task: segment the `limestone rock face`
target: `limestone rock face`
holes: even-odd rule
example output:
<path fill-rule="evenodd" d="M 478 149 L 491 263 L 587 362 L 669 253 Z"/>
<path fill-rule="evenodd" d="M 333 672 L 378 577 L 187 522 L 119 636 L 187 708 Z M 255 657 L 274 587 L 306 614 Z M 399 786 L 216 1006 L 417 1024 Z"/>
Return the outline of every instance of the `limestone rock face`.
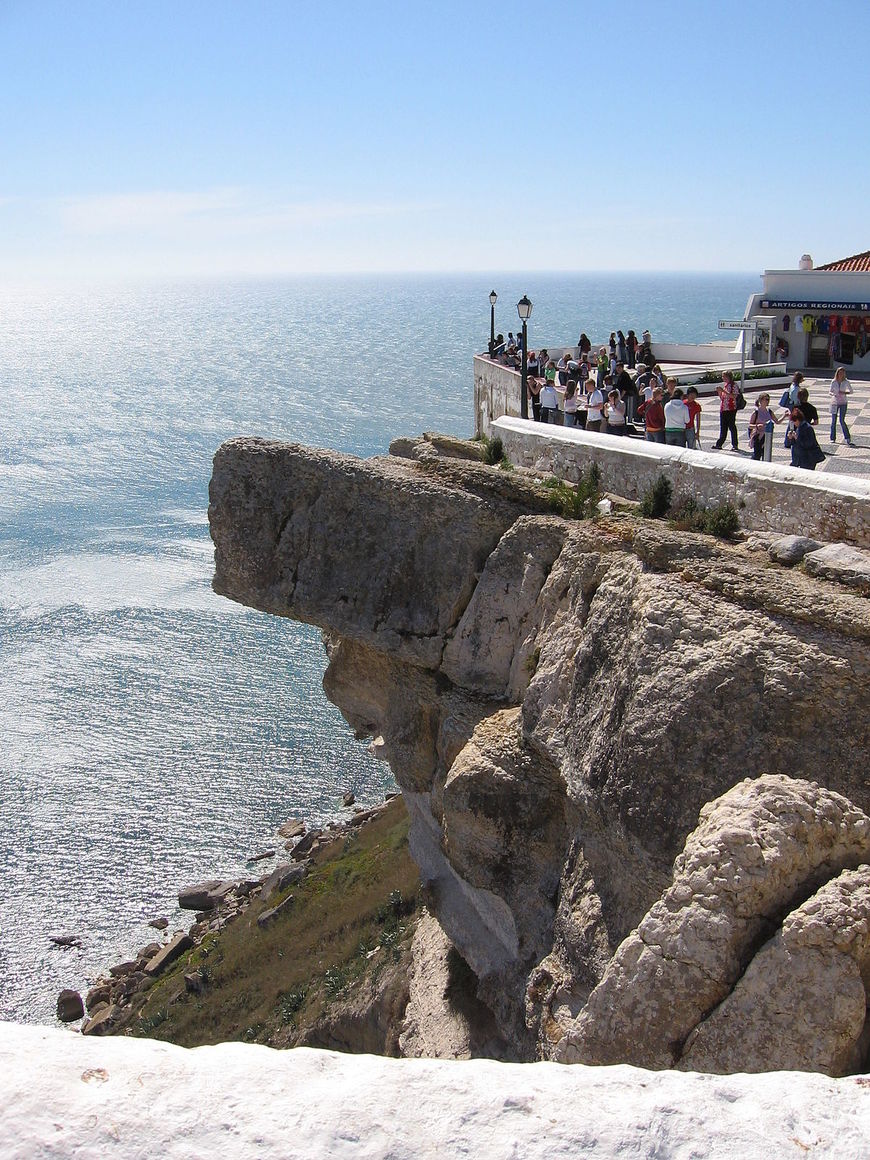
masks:
<path fill-rule="evenodd" d="M 776 776 L 764 776 L 737 786 L 702 811 L 700 824 L 687 841 L 684 853 L 676 861 L 673 883 L 616 951 L 601 981 L 558 1047 L 556 1057 L 566 1062 L 608 1063 L 627 1062 L 651 1068 L 671 1067 L 680 1059 L 688 1035 L 734 987 L 760 938 L 769 933 L 792 904 L 847 866 L 859 865 L 870 851 L 870 819 L 840 796 L 810 783 Z M 840 906 L 849 930 L 840 939 L 846 946 L 858 943 L 857 960 L 863 962 L 863 896 L 858 894 L 852 916 Z M 793 933 L 782 937 L 793 942 L 810 925 L 805 918 L 792 916 Z M 863 988 L 858 977 L 861 1011 L 853 1042 L 863 1026 Z M 853 987 L 849 1005 L 854 1013 L 856 995 Z M 854 976 L 858 974 L 854 959 L 848 958 Z M 780 1066 L 769 1054 L 767 1067 Z M 772 966 L 758 968 L 770 978 Z M 701 1042 L 710 1041 L 705 1029 L 700 1034 Z"/>
<path fill-rule="evenodd" d="M 517 1057 L 632 1059 L 660 1068 L 678 1065 L 695 1029 L 723 1005 L 760 944 L 775 937 L 784 916 L 843 870 L 870 861 L 863 812 L 870 811 L 866 756 L 870 734 L 870 604 L 844 569 L 811 577 L 808 551 L 803 569 L 784 566 L 764 553 L 623 516 L 580 523 L 554 517 L 548 492 L 526 477 L 460 458 L 431 438 L 396 445 L 401 457 L 373 461 L 248 438 L 224 444 L 215 457 L 209 512 L 216 553 L 215 590 L 235 600 L 323 627 L 329 661 L 323 686 L 360 738 L 368 737 L 396 774 L 412 819 L 410 841 L 441 927 L 478 978 L 478 990 Z M 850 1051 L 839 1041 L 826 1055 L 837 1068 Z M 853 1035 L 858 990 L 842 1024 Z M 607 1011 L 607 995 L 617 995 L 625 1010 Z"/>

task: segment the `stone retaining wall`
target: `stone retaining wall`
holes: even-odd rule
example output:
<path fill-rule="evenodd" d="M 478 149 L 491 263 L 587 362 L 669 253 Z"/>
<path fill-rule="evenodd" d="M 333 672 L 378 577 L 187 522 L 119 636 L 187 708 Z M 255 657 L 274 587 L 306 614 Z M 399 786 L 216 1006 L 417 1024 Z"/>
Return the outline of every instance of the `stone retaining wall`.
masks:
<path fill-rule="evenodd" d="M 841 541 L 870 549 L 870 482 L 829 472 L 813 473 L 789 467 L 734 458 L 727 453 L 714 453 L 674 448 L 627 437 L 622 438 L 505 417 L 492 421 L 491 435 L 501 437 L 508 460 L 517 465 L 575 483 L 594 461 L 601 472 L 603 489 L 637 501 L 662 473 L 671 481 L 676 501 L 690 496 L 707 506 L 727 501 L 737 506 L 743 528 L 809 536 L 824 541 Z"/>

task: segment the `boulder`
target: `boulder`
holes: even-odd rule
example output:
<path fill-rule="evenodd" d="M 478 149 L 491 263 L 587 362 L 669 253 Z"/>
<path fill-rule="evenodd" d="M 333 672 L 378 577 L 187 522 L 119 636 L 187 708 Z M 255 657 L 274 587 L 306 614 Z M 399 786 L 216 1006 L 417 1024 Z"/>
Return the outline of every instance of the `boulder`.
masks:
<path fill-rule="evenodd" d="M 804 567 L 809 574 L 813 576 L 836 581 L 843 585 L 856 589 L 864 595 L 870 595 L 870 552 L 865 551 L 844 543 L 826 544 L 804 556 Z"/>
<path fill-rule="evenodd" d="M 279 827 L 277 832 L 280 837 L 287 839 L 293 839 L 299 837 L 305 833 L 305 822 L 301 819 L 290 819 Z"/>
<path fill-rule="evenodd" d="M 85 1003 L 86 1009 L 90 1014 L 94 1014 L 96 1009 L 104 1004 L 109 1004 L 111 993 L 111 986 L 107 983 L 99 983 L 87 992 Z"/>
<path fill-rule="evenodd" d="M 223 880 L 210 880 L 184 889 L 178 893 L 178 904 L 183 909 L 198 911 L 209 911 L 215 909 L 235 886 L 235 882 Z"/>
<path fill-rule="evenodd" d="M 257 862 L 266 860 L 275 856 L 276 850 L 271 848 L 257 853 L 251 856 L 246 860 L 249 865 Z"/>
<path fill-rule="evenodd" d="M 110 1034 L 122 1013 L 121 1009 L 117 1006 L 112 1004 L 96 1012 L 81 1025 L 81 1033 L 85 1035 L 100 1036 Z"/>
<path fill-rule="evenodd" d="M 49 936 L 50 941 L 55 945 L 63 949 L 78 948 L 82 946 L 81 940 L 79 936 L 74 934 L 62 934 L 60 935 L 53 935 Z"/>
<path fill-rule="evenodd" d="M 867 1042 L 865 1030 L 870 979 L 870 866 L 863 865 L 830 881 L 787 917 L 773 938 L 756 954 L 730 994 L 689 1036 L 678 1066 L 685 1070 L 711 1072 L 818 1071 L 837 1076 L 864 1069 Z"/>
<path fill-rule="evenodd" d="M 185 973 L 184 978 L 185 987 L 188 993 L 198 995 L 202 993 L 204 986 L 202 975 L 198 972 Z"/>
<path fill-rule="evenodd" d="M 82 1018 L 84 1014 L 84 1005 L 81 994 L 77 991 L 70 989 L 63 989 L 59 994 L 56 1007 L 57 1017 L 61 1022 L 68 1023 Z"/>
<path fill-rule="evenodd" d="M 260 928 L 264 928 L 277 918 L 282 912 L 290 908 L 293 904 L 294 900 L 294 896 L 290 894 L 275 907 L 265 910 L 258 916 L 257 923 Z"/>
<path fill-rule="evenodd" d="M 263 901 L 267 900 L 275 893 L 279 893 L 294 884 L 302 880 L 308 870 L 305 864 L 281 864 L 269 875 L 264 879 L 260 896 Z"/>
<path fill-rule="evenodd" d="M 681 1058 L 688 1036 L 730 992 L 746 968 L 759 941 L 784 912 L 834 874 L 870 859 L 870 818 L 841 796 L 809 783 L 771 774 L 739 785 L 702 810 L 700 822 L 675 865 L 673 884 L 614 953 L 601 981 L 555 1051 L 560 1061 L 605 1064 L 628 1062 L 653 1069 L 671 1067 Z M 863 914 L 864 895 L 856 898 L 856 913 Z M 843 1001 L 854 1009 L 853 995 Z M 861 943 L 856 958 L 865 954 Z"/>
<path fill-rule="evenodd" d="M 134 972 L 138 967 L 139 963 L 138 959 L 125 961 L 109 967 L 109 973 L 114 978 L 120 978 Z"/>
<path fill-rule="evenodd" d="M 162 916 L 149 921 L 148 925 L 153 928 L 161 931 L 166 929 L 169 924 L 168 918 Z"/>
<path fill-rule="evenodd" d="M 775 539 L 768 547 L 769 558 L 776 563 L 786 566 L 792 566 L 798 564 L 803 560 L 807 553 L 817 551 L 822 545 L 817 541 L 807 537 L 794 535 L 790 535 Z"/>
<path fill-rule="evenodd" d="M 303 836 L 299 842 L 295 844 L 292 850 L 293 857 L 298 860 L 309 854 L 315 843 L 323 833 L 322 829 L 315 828 L 310 830 Z"/>
<path fill-rule="evenodd" d="M 193 939 L 187 934 L 179 933 L 150 960 L 145 967 L 145 973 L 150 976 L 156 976 L 188 950 L 194 946 Z"/>

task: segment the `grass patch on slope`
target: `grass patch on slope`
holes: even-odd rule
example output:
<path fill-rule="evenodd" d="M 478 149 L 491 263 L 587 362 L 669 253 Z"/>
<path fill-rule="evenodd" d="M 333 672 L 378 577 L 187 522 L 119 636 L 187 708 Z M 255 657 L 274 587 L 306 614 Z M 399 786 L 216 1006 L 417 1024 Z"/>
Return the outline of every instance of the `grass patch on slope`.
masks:
<path fill-rule="evenodd" d="M 419 873 L 407 850 L 408 816 L 400 796 L 376 816 L 318 853 L 306 879 L 264 903 L 257 899 L 236 919 L 181 959 L 148 991 L 145 1005 L 125 1031 L 190 1046 L 237 1040 L 291 1046 L 338 1000 L 387 962 L 406 952 L 412 937 L 420 887 Z M 264 929 L 257 926 L 258 915 L 275 906 L 290 893 L 294 901 Z M 202 982 L 201 994 L 187 993 L 183 976 L 197 971 Z"/>

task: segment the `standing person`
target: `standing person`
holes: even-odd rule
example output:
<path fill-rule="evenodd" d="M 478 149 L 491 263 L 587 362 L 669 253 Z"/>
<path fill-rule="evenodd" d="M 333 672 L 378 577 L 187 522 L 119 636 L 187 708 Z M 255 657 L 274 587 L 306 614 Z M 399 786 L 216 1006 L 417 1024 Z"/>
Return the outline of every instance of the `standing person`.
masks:
<path fill-rule="evenodd" d="M 626 406 L 626 416 L 627 422 L 635 422 L 637 407 L 637 388 L 634 381 L 622 362 L 617 362 L 614 384 Z"/>
<path fill-rule="evenodd" d="M 807 421 L 799 408 L 794 408 L 791 414 L 791 427 L 787 437 L 791 444 L 792 466 L 809 470 L 815 470 L 817 464 L 825 459 L 825 455 L 819 447 L 814 430 Z"/>
<path fill-rule="evenodd" d="M 597 381 L 600 388 L 604 389 L 604 377 L 609 375 L 609 360 L 606 349 L 603 345 L 599 349 L 597 361 Z"/>
<path fill-rule="evenodd" d="M 723 381 L 717 388 L 717 394 L 720 400 L 720 431 L 719 438 L 713 446 L 717 450 L 721 450 L 724 444 L 726 434 L 730 434 L 732 450 L 738 450 L 738 436 L 736 423 L 737 403 L 738 390 L 734 382 L 734 376 L 732 371 L 727 370 L 723 372 Z"/>
<path fill-rule="evenodd" d="M 760 462 L 763 458 L 767 431 L 773 432 L 773 425 L 781 421 L 770 408 L 770 395 L 762 392 L 758 397 L 755 408 L 749 420 L 749 441 L 753 451 L 753 459 Z"/>
<path fill-rule="evenodd" d="M 585 333 L 581 333 L 578 342 L 579 353 L 582 355 L 589 355 L 591 351 L 591 342 Z"/>
<path fill-rule="evenodd" d="M 683 392 L 680 388 L 676 388 L 672 397 L 664 404 L 665 426 L 665 441 L 668 445 L 686 447 L 686 433 L 690 420 L 690 413 L 683 399 Z"/>
<path fill-rule="evenodd" d="M 527 380 L 527 387 L 529 399 L 532 409 L 533 419 L 536 421 L 541 421 L 541 412 L 540 395 L 542 387 L 541 380 L 536 377 L 529 377 Z"/>
<path fill-rule="evenodd" d="M 831 408 L 831 425 L 830 442 L 836 443 L 836 427 L 838 415 L 842 432 L 847 446 L 853 447 L 850 431 L 845 421 L 848 403 L 848 397 L 853 391 L 850 383 L 846 376 L 845 368 L 839 367 L 836 372 L 830 387 L 830 393 L 832 397 Z"/>
<path fill-rule="evenodd" d="M 618 391 L 611 389 L 608 393 L 607 401 L 604 407 L 604 413 L 607 425 L 607 434 L 625 436 L 625 406 L 620 399 Z"/>
<path fill-rule="evenodd" d="M 579 389 L 585 392 L 587 382 L 590 376 L 590 370 L 588 360 L 588 356 L 584 354 L 581 357 L 578 369 L 578 385 Z"/>
<path fill-rule="evenodd" d="M 568 379 L 568 370 L 569 352 L 565 351 L 557 362 L 558 380 L 560 385 L 564 387 L 567 383 Z"/>
<path fill-rule="evenodd" d="M 529 376 L 537 377 L 540 372 L 540 364 L 536 352 L 532 350 L 528 353 L 527 368 L 527 372 Z"/>
<path fill-rule="evenodd" d="M 554 379 L 547 378 L 540 392 L 540 413 L 542 422 L 556 424 L 558 421 L 558 398 L 554 383 Z"/>
<path fill-rule="evenodd" d="M 809 402 L 809 393 L 807 388 L 801 387 L 798 392 L 798 400 L 797 405 L 802 412 L 807 421 L 813 426 L 819 425 L 819 415 L 817 410 L 813 404 Z"/>
<path fill-rule="evenodd" d="M 637 339 L 634 331 L 630 328 L 626 340 L 626 346 L 628 358 L 628 365 L 629 369 L 634 369 L 636 362 Z"/>
<path fill-rule="evenodd" d="M 690 421 L 686 433 L 686 446 L 691 449 L 700 449 L 700 427 L 702 407 L 698 400 L 698 392 L 696 387 L 690 385 L 687 389 L 685 401 L 690 415 Z"/>
<path fill-rule="evenodd" d="M 663 404 L 663 392 L 660 386 L 653 389 L 651 399 L 643 401 L 638 408 L 638 414 L 643 418 L 645 426 L 645 437 L 647 441 L 663 444 L 666 442 L 665 433 L 665 416 Z"/>
<path fill-rule="evenodd" d="M 780 405 L 788 407 L 789 411 L 798 405 L 799 392 L 805 376 L 800 372 L 795 372 L 789 386 L 783 394 L 780 401 Z"/>
<path fill-rule="evenodd" d="M 624 333 L 620 330 L 616 331 L 617 339 L 617 353 L 618 361 L 623 364 L 626 364 L 627 360 L 627 352 L 626 339 Z"/>
<path fill-rule="evenodd" d="M 576 427 L 580 425 L 577 416 L 579 400 L 577 394 L 577 384 L 575 380 L 569 379 L 564 391 L 563 412 L 563 418 L 564 426 L 569 427 Z"/>
<path fill-rule="evenodd" d="M 586 431 L 600 432 L 602 421 L 602 414 L 604 402 L 604 395 L 600 388 L 593 384 L 593 390 L 587 394 L 587 410 Z"/>
<path fill-rule="evenodd" d="M 635 384 L 638 395 L 647 401 L 652 398 L 654 386 L 659 385 L 653 381 L 651 373 L 642 362 L 637 363 Z"/>
<path fill-rule="evenodd" d="M 617 344 L 615 332 L 611 332 L 609 340 L 609 352 L 611 360 L 615 360 L 617 355 Z"/>

